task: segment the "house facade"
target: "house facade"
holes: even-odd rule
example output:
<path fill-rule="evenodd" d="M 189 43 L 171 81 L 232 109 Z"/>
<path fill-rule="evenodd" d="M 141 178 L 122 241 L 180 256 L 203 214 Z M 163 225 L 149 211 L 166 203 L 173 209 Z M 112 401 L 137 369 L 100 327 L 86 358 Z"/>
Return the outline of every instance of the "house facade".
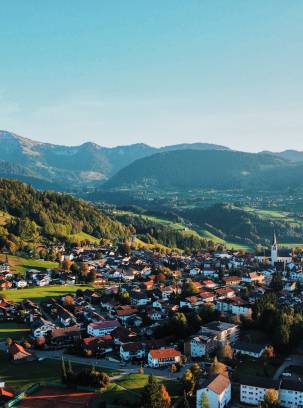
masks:
<path fill-rule="evenodd" d="M 231 399 L 231 383 L 229 379 L 225 376 L 220 374 L 202 384 L 202 388 L 197 390 L 196 395 L 196 407 L 201 408 L 203 395 L 204 393 L 207 397 L 209 402 L 209 408 L 223 408 L 227 406 Z"/>
<path fill-rule="evenodd" d="M 110 333 L 118 327 L 120 326 L 120 324 L 118 320 L 105 320 L 100 322 L 90 323 L 87 327 L 87 333 L 93 336 L 103 336 Z"/>
<path fill-rule="evenodd" d="M 182 355 L 181 352 L 178 351 L 172 348 L 168 348 L 170 349 L 161 349 L 151 350 L 148 354 L 148 365 L 155 368 L 163 366 L 168 366 L 173 364 L 180 363 Z"/>

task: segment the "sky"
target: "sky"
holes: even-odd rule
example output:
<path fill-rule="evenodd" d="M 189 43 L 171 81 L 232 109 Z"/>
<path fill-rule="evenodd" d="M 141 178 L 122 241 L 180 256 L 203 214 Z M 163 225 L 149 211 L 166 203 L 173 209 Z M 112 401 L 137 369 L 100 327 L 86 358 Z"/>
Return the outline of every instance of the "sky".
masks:
<path fill-rule="evenodd" d="M 59 144 L 76 145 L 90 141 L 106 146 L 142 143 L 158 146 L 180 143 L 205 142 L 221 144 L 240 150 L 250 151 L 295 149 L 303 151 L 303 0 L 45 0 L 2 0 L 0 6 L 0 129 L 12 131 L 35 140 Z"/>

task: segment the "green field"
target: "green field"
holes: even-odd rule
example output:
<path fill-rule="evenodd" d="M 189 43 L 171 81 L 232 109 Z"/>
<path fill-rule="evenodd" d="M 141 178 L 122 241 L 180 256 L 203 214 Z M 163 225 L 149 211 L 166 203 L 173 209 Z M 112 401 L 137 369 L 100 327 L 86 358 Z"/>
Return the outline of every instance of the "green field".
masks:
<path fill-rule="evenodd" d="M 202 229 L 196 226 L 189 228 L 181 223 L 177 223 L 163 218 L 141 214 L 139 215 L 130 211 L 126 211 L 116 210 L 116 213 L 123 215 L 127 215 L 135 217 L 139 217 L 143 219 L 157 223 L 182 232 L 184 235 L 188 235 L 195 236 L 206 239 L 207 240 L 212 241 L 217 244 L 225 245 L 227 249 L 231 249 L 238 250 L 242 249 L 246 251 L 253 251 L 253 248 L 247 245 L 239 243 L 232 242 L 228 242 L 221 238 L 213 234 L 209 231 L 205 229 Z M 151 244 L 150 248 L 154 247 Z M 165 249 L 167 247 L 161 246 Z"/>
<path fill-rule="evenodd" d="M 51 269 L 58 268 L 59 264 L 56 262 L 40 260 L 38 260 L 27 258 L 10 255 L 7 255 L 9 264 L 13 273 L 16 273 L 24 275 L 27 269 L 32 269 L 30 268 L 37 269 Z M 4 261 L 6 259 L 6 255 L 4 254 L 0 254 L 0 261 Z"/>
<path fill-rule="evenodd" d="M 38 302 L 42 300 L 47 297 L 57 297 L 69 293 L 73 294 L 79 289 L 83 290 L 87 289 L 91 289 L 94 287 L 90 285 L 72 285 L 68 286 L 54 285 L 55 286 L 35 287 L 20 289 L 8 290 L 1 292 L 7 299 L 15 302 L 19 302 L 23 300 L 28 298 Z"/>
<path fill-rule="evenodd" d="M 0 375 L 1 381 L 4 381 L 7 385 L 21 389 L 26 389 L 35 383 L 41 382 L 42 383 L 52 383 L 61 382 L 61 360 L 57 360 L 45 359 L 41 361 L 37 360 L 32 362 L 28 362 L 20 363 L 16 365 L 10 362 L 6 353 L 0 350 Z M 76 371 L 83 369 L 84 365 L 72 363 L 72 369 Z M 115 370 L 100 369 L 100 370 L 108 373 L 109 376 L 119 373 Z"/>
<path fill-rule="evenodd" d="M 146 384 L 148 380 L 148 375 L 142 374 L 130 374 L 119 379 L 114 383 L 110 384 L 109 388 L 105 391 L 100 394 L 100 398 L 98 398 L 98 404 L 101 402 L 106 402 L 110 404 L 114 404 L 121 407 L 125 406 L 125 401 L 127 401 L 134 406 L 139 406 L 141 398 L 143 388 Z M 172 380 L 164 380 L 156 377 L 159 382 L 163 383 L 166 387 L 173 401 L 174 400 L 182 395 L 182 387 L 180 382 Z"/>
<path fill-rule="evenodd" d="M 10 337 L 16 340 L 23 338 L 28 334 L 29 334 L 30 330 L 24 323 L 8 322 L 0 322 L 0 341 L 5 341 L 6 337 Z"/>
<path fill-rule="evenodd" d="M 80 242 L 85 240 L 88 241 L 93 244 L 98 244 L 100 243 L 100 239 L 96 238 L 93 236 L 82 231 L 82 232 L 75 234 L 69 235 L 70 240 L 71 239 L 75 239 L 75 240 Z"/>
<path fill-rule="evenodd" d="M 45 359 L 41 361 L 37 360 L 32 362 L 26 362 L 15 365 L 9 361 L 6 353 L 0 350 L 0 377 L 2 381 L 18 390 L 28 389 L 34 383 L 61 383 L 61 361 L 57 360 Z M 126 401 L 133 406 L 138 406 L 140 402 L 143 388 L 148 380 L 148 375 L 140 374 L 132 374 L 123 376 L 110 384 L 106 390 L 101 390 L 98 397 L 94 403 L 93 407 L 99 407 L 101 402 L 111 403 L 123 407 Z M 164 383 L 173 401 L 182 395 L 182 387 L 180 382 L 172 380 L 165 380 L 157 378 L 159 382 Z M 110 377 L 119 375 L 120 371 L 100 368 L 99 370 L 106 372 Z M 72 363 L 73 370 L 76 371 L 83 369 L 84 365 Z"/>
<path fill-rule="evenodd" d="M 301 248 L 303 247 L 303 243 L 279 243 L 280 248 L 281 247 L 290 248 L 296 249 L 294 248 Z"/>

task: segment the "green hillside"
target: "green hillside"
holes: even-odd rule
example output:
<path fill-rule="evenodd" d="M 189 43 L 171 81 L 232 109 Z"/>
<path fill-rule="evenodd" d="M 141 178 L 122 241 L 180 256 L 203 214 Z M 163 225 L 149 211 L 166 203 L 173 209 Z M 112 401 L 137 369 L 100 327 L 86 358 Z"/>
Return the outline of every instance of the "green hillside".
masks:
<path fill-rule="evenodd" d="M 152 156 L 138 160 L 131 164 L 115 175 L 104 185 L 104 189 L 123 188 L 145 188 L 149 187 L 163 189 L 194 189 L 203 188 L 228 189 L 243 188 L 248 186 L 256 188 L 266 183 L 266 176 L 274 183 L 271 170 L 280 171 L 281 169 L 288 175 L 290 164 L 283 159 L 270 155 L 248 153 L 224 150 L 209 150 L 203 151 L 185 150 L 183 151 L 172 151 L 156 154 Z"/>
<path fill-rule="evenodd" d="M 120 223 L 111 219 L 96 208 L 91 204 L 68 195 L 52 192 L 43 192 L 36 190 L 30 186 L 13 180 L 0 179 L 0 249 L 5 247 L 13 253 L 19 250 L 32 251 L 36 249 L 37 245 L 50 247 L 57 242 L 76 243 L 84 242 L 93 243 L 99 243 L 101 239 L 113 240 L 128 237 L 130 233 L 129 229 Z"/>

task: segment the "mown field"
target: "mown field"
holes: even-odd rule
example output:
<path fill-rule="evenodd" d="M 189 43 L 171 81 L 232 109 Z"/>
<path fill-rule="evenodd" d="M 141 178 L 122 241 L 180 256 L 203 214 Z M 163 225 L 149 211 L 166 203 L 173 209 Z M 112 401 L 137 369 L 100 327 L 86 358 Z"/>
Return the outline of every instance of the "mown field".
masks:
<path fill-rule="evenodd" d="M 239 250 L 242 249 L 246 251 L 253 251 L 254 249 L 247 245 L 235 242 L 230 242 L 223 239 L 213 234 L 209 231 L 201 228 L 197 226 L 193 226 L 190 228 L 185 225 L 181 223 L 174 222 L 163 218 L 142 214 L 139 215 L 133 212 L 129 211 L 116 210 L 116 213 L 123 215 L 127 215 L 135 217 L 139 217 L 148 221 L 154 222 L 178 231 L 182 231 L 183 234 L 191 236 L 196 236 L 207 240 L 212 241 L 217 244 L 221 244 L 225 246 L 229 249 Z M 153 249 L 155 245 L 146 244 L 140 241 L 141 246 Z M 156 245 L 156 246 L 161 247 L 161 244 Z M 162 245 L 163 249 L 167 248 Z"/>
<path fill-rule="evenodd" d="M 0 261 L 5 261 L 7 256 L 12 273 L 17 273 L 23 275 L 24 275 L 27 269 L 52 269 L 57 268 L 59 267 L 59 263 L 50 261 L 38 260 L 27 258 L 12 255 L 0 254 Z"/>
<path fill-rule="evenodd" d="M 98 407 L 101 402 L 106 402 L 114 405 L 119 407 L 132 406 L 136 407 L 140 406 L 140 403 L 143 389 L 146 384 L 148 380 L 148 375 L 142 374 L 129 374 L 131 375 L 124 376 L 117 380 L 113 383 L 111 383 L 107 390 L 101 392 L 100 396 L 93 407 Z M 156 377 L 157 380 L 165 385 L 173 401 L 182 396 L 182 387 L 180 382 L 173 380 L 169 380 Z"/>
<path fill-rule="evenodd" d="M 18 363 L 17 365 L 10 362 L 6 353 L 0 350 L 0 377 L 7 385 L 21 389 L 26 389 L 35 383 L 61 383 L 61 360 L 44 359 L 40 361 L 38 360 L 31 362 Z M 120 373 L 116 370 L 101 369 L 99 370 L 105 372 L 111 376 Z M 84 368 L 86 365 L 72 363 L 73 370 L 77 371 Z M 87 367 L 90 367 L 89 362 Z"/>
<path fill-rule="evenodd" d="M 74 239 L 75 241 L 79 241 L 79 242 L 83 241 L 87 241 L 93 244 L 98 244 L 100 243 L 100 239 L 96 238 L 93 236 L 82 231 L 82 232 L 75 234 L 68 235 L 71 240 Z"/>
<path fill-rule="evenodd" d="M 9 300 L 16 302 L 19 302 L 25 299 L 31 299 L 36 302 L 38 302 L 48 297 L 54 297 L 63 295 L 68 293 L 73 294 L 79 289 L 83 290 L 87 289 L 91 289 L 94 287 L 90 285 L 69 285 L 65 286 L 61 285 L 56 285 L 52 286 L 38 287 L 33 287 L 21 289 L 9 289 L 1 292 L 2 295 Z"/>
<path fill-rule="evenodd" d="M 61 383 L 61 361 L 48 359 L 22 363 L 15 365 L 10 362 L 5 352 L 0 351 L 0 377 L 6 384 L 15 388 L 20 391 L 28 388 L 35 383 Z M 139 406 L 143 389 L 148 380 L 148 375 L 142 374 L 136 374 L 124 375 L 119 378 L 121 371 L 98 368 L 98 370 L 105 372 L 111 377 L 118 376 L 110 384 L 106 390 L 100 390 L 98 397 L 94 403 L 93 407 L 98 408 L 101 402 L 105 402 L 118 406 L 125 407 L 127 401 L 127 406 Z M 156 377 L 159 382 L 164 383 L 173 401 L 182 395 L 182 388 L 180 382 L 173 380 L 166 380 Z M 72 363 L 73 370 L 77 372 L 85 367 L 85 365 Z"/>

